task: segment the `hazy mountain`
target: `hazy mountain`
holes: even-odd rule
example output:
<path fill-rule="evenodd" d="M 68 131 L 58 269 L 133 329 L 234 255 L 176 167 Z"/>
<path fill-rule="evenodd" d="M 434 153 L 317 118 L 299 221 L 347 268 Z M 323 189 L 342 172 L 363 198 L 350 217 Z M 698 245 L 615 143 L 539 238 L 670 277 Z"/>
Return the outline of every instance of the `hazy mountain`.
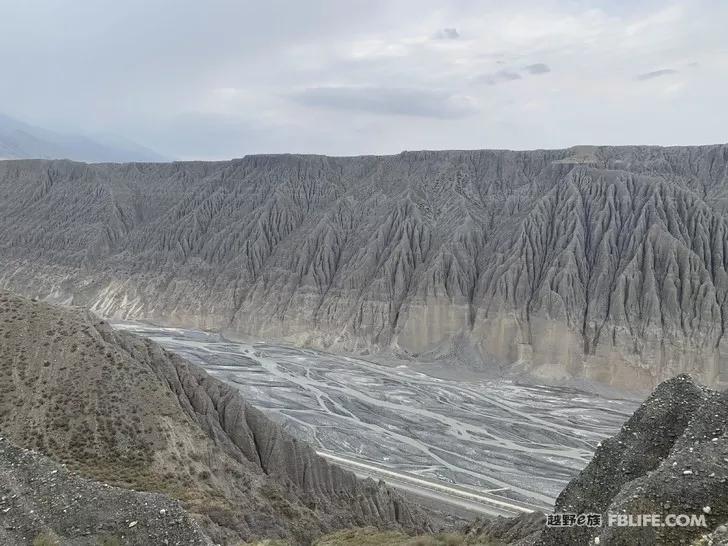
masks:
<path fill-rule="evenodd" d="M 246 539 L 257 536 L 288 537 L 293 544 L 304 544 L 325 531 L 360 525 L 427 530 L 429 525 L 423 516 L 383 483 L 360 479 L 319 457 L 310 446 L 295 439 L 242 399 L 238 391 L 144 338 L 117 332 L 85 310 L 64 308 L 35 302 L 0 290 L 0 434 L 24 448 L 32 448 L 88 478 L 138 490 L 158 491 L 180 500 L 218 543 L 231 536 Z"/>
<path fill-rule="evenodd" d="M 410 152 L 388 157 L 252 156 L 230 162 L 111 165 L 86 165 L 68 162 L 28 161 L 0 162 L 0 284 L 28 294 L 87 305 L 108 316 L 152 319 L 160 323 L 214 329 L 343 350 L 380 351 L 474 363 L 513 363 L 515 368 L 548 378 L 587 378 L 629 388 L 648 388 L 678 373 L 690 372 L 707 384 L 724 381 L 728 372 L 728 347 L 724 336 L 728 314 L 728 145 L 691 147 L 580 147 L 563 150 Z"/>
<path fill-rule="evenodd" d="M 30 125 L 0 114 L 0 159 L 24 159 L 28 158 L 51 159 L 69 159 L 90 162 L 165 161 L 164 157 L 144 147 L 117 137 L 101 137 L 91 138 L 84 136 L 58 133 Z"/>

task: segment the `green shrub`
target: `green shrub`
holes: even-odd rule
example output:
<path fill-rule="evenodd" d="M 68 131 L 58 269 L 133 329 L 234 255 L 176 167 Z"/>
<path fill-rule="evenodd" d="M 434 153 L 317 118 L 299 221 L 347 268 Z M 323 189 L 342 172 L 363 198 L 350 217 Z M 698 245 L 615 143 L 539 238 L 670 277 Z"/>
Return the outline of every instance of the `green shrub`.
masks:
<path fill-rule="evenodd" d="M 121 546 L 122 544 L 119 538 L 115 536 L 105 536 L 98 539 L 98 546 Z"/>
<path fill-rule="evenodd" d="M 32 545 L 35 546 L 59 546 L 60 542 L 57 537 L 52 531 L 42 532 L 34 538 Z"/>

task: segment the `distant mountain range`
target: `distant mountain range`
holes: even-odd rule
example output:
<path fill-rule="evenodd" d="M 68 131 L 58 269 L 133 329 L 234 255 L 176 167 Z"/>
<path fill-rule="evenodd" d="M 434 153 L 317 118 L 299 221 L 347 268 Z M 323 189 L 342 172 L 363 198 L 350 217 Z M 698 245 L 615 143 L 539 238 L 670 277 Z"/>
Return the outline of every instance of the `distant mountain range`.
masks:
<path fill-rule="evenodd" d="M 31 125 L 4 115 L 0 114 L 0 159 L 69 159 L 93 163 L 143 161 L 148 162 L 167 161 L 168 159 L 153 151 L 137 144 L 117 137 L 89 137 L 81 135 L 59 133 Z"/>

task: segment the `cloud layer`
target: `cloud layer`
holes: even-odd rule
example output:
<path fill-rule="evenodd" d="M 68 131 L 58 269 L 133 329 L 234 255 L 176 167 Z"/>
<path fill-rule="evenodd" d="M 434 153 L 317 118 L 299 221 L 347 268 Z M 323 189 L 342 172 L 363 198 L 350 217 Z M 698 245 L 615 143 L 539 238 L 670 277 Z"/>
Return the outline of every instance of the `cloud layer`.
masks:
<path fill-rule="evenodd" d="M 536 75 L 548 73 L 551 71 L 550 67 L 544 63 L 537 63 L 531 64 L 526 66 L 525 69 L 529 74 Z"/>
<path fill-rule="evenodd" d="M 592 0 L 553 0 L 506 3 L 492 1 L 374 0 L 247 1 L 143 0 L 79 2 L 72 0 L 0 1 L 0 57 L 5 85 L 0 86 L 0 112 L 33 124 L 67 132 L 110 133 L 134 140 L 170 157 L 212 159 L 259 153 L 295 152 L 341 154 L 395 153 L 406 148 L 540 148 L 587 144 L 681 144 L 725 141 L 728 122 L 723 89 L 728 88 L 728 39 L 723 23 L 728 17 L 728 4 L 717 0 L 612 2 Z"/>
<path fill-rule="evenodd" d="M 414 116 L 445 119 L 462 117 L 475 111 L 471 98 L 464 96 L 457 96 L 446 92 L 422 89 L 375 87 L 323 87 L 309 88 L 293 96 L 300 102 L 305 105 L 336 109 L 359 111 L 375 114 L 388 115 Z"/>
<path fill-rule="evenodd" d="M 674 69 L 659 69 L 661 70 L 656 70 L 640 74 L 635 78 L 638 80 L 648 80 L 665 76 L 676 74 L 679 72 Z"/>

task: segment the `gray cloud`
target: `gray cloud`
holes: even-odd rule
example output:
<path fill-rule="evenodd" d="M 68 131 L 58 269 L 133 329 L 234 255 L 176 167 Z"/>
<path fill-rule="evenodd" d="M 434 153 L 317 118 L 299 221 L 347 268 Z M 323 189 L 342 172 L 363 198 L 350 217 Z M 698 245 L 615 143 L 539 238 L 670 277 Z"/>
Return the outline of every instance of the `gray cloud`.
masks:
<path fill-rule="evenodd" d="M 447 92 L 424 89 L 378 87 L 369 86 L 355 87 L 342 87 L 317 87 L 309 88 L 292 96 L 298 102 L 307 106 L 321 107 L 334 109 L 359 111 L 385 115 L 388 114 L 445 119 L 459 118 L 476 112 L 473 102 L 469 97 L 452 94 Z"/>
<path fill-rule="evenodd" d="M 547 73 L 552 72 L 550 68 L 547 64 L 543 63 L 536 63 L 529 65 L 525 66 L 524 68 L 529 74 L 534 75 L 538 75 Z"/>
<path fill-rule="evenodd" d="M 242 120 L 232 116 L 215 114 L 186 113 L 174 117 L 158 127 L 150 129 L 156 140 L 163 143 L 180 158 L 212 158 L 221 156 L 230 157 L 241 157 L 252 150 L 260 151 L 273 144 L 269 138 L 274 129 L 249 120 Z"/>
<path fill-rule="evenodd" d="M 641 81 L 648 80 L 660 77 L 675 74 L 679 71 L 672 69 L 660 69 L 662 70 L 657 70 L 645 73 L 640 74 L 636 76 L 636 79 Z"/>
<path fill-rule="evenodd" d="M 687 144 L 725 140 L 728 109 L 722 108 L 728 72 L 722 69 L 727 41 L 723 22 L 728 18 L 728 3 L 711 0 L 676 0 L 669 2 L 574 2 L 525 0 L 519 8 L 507 2 L 459 0 L 307 0 L 216 0 L 214 9 L 199 0 L 154 0 L 115 1 L 39 0 L 16 2 L 0 0 L 0 59 L 5 85 L 0 85 L 0 113 L 61 133 L 117 135 L 174 158 L 222 158 L 260 152 L 290 152 L 350 154 L 389 153 L 418 148 L 554 147 L 582 142 Z M 648 69 L 673 68 L 690 77 L 673 86 L 623 85 L 625 77 L 633 79 Z M 549 86 L 525 84 L 537 82 L 550 66 Z M 700 61 L 702 69 L 691 69 L 689 61 Z M 661 70 L 640 79 L 668 74 Z M 674 83 L 667 75 L 660 83 Z"/>
<path fill-rule="evenodd" d="M 522 79 L 522 76 L 518 73 L 507 70 L 501 70 L 495 73 L 483 74 L 475 79 L 475 83 L 483 83 L 489 85 L 495 85 L 501 83 Z"/>
<path fill-rule="evenodd" d="M 437 39 L 450 40 L 454 40 L 459 38 L 460 36 L 456 28 L 444 28 L 436 33 L 434 37 Z"/>

